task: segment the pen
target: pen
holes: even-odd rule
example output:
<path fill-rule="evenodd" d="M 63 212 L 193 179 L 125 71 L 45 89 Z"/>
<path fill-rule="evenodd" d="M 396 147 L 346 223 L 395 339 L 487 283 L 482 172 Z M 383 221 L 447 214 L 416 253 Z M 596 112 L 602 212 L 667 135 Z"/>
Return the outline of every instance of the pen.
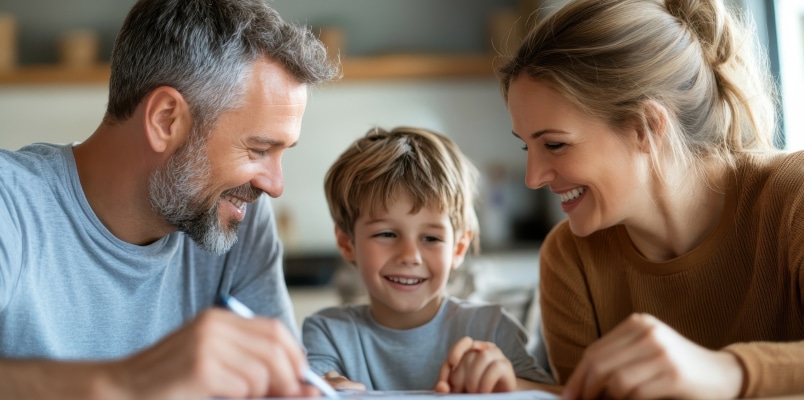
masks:
<path fill-rule="evenodd" d="M 218 300 L 218 304 L 228 309 L 241 317 L 250 319 L 254 317 L 255 313 L 247 306 L 232 296 L 230 295 L 221 295 Z M 333 388 L 313 371 L 307 367 L 303 373 L 303 377 L 306 382 L 315 387 L 324 394 L 327 398 L 334 399 L 339 399 L 340 397 Z"/>

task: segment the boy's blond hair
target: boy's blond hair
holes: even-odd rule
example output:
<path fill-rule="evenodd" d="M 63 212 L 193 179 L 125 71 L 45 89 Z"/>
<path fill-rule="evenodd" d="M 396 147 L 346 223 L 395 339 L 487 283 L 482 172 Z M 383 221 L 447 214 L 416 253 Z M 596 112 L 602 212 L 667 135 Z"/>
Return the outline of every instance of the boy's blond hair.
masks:
<path fill-rule="evenodd" d="M 331 166 L 325 177 L 325 191 L 331 215 L 336 225 L 353 239 L 355 222 L 362 212 L 374 213 L 381 208 L 387 210 L 388 204 L 404 194 L 410 195 L 413 205 L 411 212 L 415 213 L 424 207 L 431 207 L 448 214 L 456 237 L 470 231 L 473 235 L 472 242 L 474 250 L 478 251 L 478 220 L 474 208 L 478 171 L 451 139 L 430 130 L 408 127 L 397 127 L 389 132 L 379 128 L 372 129 L 363 137 L 355 141 Z"/>

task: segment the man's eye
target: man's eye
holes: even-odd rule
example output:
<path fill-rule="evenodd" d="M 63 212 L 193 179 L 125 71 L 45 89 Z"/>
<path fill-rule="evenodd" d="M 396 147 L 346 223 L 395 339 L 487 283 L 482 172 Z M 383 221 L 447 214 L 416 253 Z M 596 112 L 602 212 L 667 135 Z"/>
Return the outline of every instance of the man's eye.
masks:
<path fill-rule="evenodd" d="M 268 154 L 267 150 L 254 149 L 250 149 L 250 150 L 255 156 L 260 157 L 264 157 Z"/>

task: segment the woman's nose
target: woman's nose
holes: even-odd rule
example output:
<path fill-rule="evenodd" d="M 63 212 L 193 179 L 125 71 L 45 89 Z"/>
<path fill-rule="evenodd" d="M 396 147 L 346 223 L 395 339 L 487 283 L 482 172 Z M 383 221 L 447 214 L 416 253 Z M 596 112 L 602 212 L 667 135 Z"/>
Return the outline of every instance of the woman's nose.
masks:
<path fill-rule="evenodd" d="M 552 182 L 556 177 L 556 172 L 552 165 L 547 161 L 536 155 L 529 152 L 527 162 L 525 182 L 526 186 L 531 189 L 538 189 Z"/>

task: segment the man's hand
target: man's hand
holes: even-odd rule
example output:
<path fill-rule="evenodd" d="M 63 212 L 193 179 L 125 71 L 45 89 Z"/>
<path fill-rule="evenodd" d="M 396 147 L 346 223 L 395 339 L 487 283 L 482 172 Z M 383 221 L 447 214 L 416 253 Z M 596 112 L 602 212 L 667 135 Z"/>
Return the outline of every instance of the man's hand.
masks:
<path fill-rule="evenodd" d="M 261 397 L 286 397 L 319 395 L 316 389 L 302 384 L 302 372 L 306 365 L 306 359 L 297 341 L 280 321 L 264 318 L 244 319 L 226 310 L 211 309 L 198 316 L 195 320 L 176 331 L 155 345 L 116 364 L 113 375 L 114 387 L 122 388 L 122 393 L 127 393 L 139 398 Z"/>
<path fill-rule="evenodd" d="M 587 348 L 580 362 L 565 386 L 562 398 L 567 399 L 593 399 L 601 396 L 620 398 L 735 398 L 739 393 L 743 378 L 743 370 L 735 356 L 729 353 L 708 350 L 690 341 L 654 317 L 644 314 L 634 314 L 610 332 Z"/>
<path fill-rule="evenodd" d="M 351 381 L 347 378 L 341 375 L 335 370 L 327 372 L 322 378 L 334 388 L 337 389 L 361 390 L 365 390 L 366 388 L 365 384 L 358 382 Z"/>
<path fill-rule="evenodd" d="M 517 380 L 511 363 L 494 343 L 482 341 L 475 341 L 469 337 L 464 337 L 453 346 L 441 368 L 438 381 L 434 390 L 438 392 L 469 393 L 485 393 L 514 391 L 517 387 Z"/>

